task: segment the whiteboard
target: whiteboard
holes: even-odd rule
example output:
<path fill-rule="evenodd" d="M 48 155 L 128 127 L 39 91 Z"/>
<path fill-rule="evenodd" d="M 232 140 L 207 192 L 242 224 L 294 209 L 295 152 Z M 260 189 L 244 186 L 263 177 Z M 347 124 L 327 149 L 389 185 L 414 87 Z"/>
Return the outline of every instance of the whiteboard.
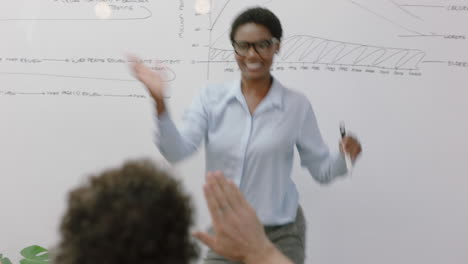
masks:
<path fill-rule="evenodd" d="M 237 0 L 220 0 L 207 2 L 211 11 L 206 14 L 196 13 L 194 0 L 163 1 L 149 0 L 130 1 L 108 0 L 103 2 L 91 0 L 18 0 L 4 2 L 0 10 L 0 121 L 0 187 L 0 252 L 18 262 L 21 249 L 34 243 L 51 248 L 58 240 L 58 225 L 65 208 L 66 193 L 97 170 L 115 166 L 128 159 L 147 157 L 164 162 L 153 143 L 153 105 L 145 90 L 131 75 L 126 64 L 126 53 L 136 54 L 157 71 L 156 62 L 161 62 L 169 68 L 168 102 L 174 121 L 179 122 L 184 110 L 205 83 L 237 79 L 239 74 L 228 38 L 230 22 L 237 13 L 249 5 L 266 6 L 278 15 L 284 27 L 283 45 L 272 68 L 273 75 L 288 87 L 304 93 L 313 105 L 324 139 L 334 151 L 338 146 L 340 120 L 362 141 L 363 153 L 352 175 L 324 187 L 316 183 L 296 158 L 293 173 L 307 220 L 307 263 L 427 263 L 466 263 L 468 259 L 468 140 L 468 125 L 466 121 L 468 90 L 468 5 L 467 1 L 381 0 Z M 202 148 L 197 154 L 173 168 L 193 196 L 197 208 L 196 228 L 207 228 L 209 220 L 201 189 L 204 179 L 204 156 Z"/>

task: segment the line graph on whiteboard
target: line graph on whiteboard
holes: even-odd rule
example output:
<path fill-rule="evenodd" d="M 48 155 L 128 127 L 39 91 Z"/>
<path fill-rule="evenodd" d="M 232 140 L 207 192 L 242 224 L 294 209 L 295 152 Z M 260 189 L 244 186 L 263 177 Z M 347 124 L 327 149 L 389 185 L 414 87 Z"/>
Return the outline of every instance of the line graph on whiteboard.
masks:
<path fill-rule="evenodd" d="M 369 43 L 357 43 L 344 40 L 321 37 L 309 32 L 303 32 L 302 34 L 290 35 L 283 38 L 280 51 L 275 60 L 274 69 L 284 70 L 301 68 L 306 69 L 344 69 L 349 70 L 387 73 L 391 71 L 405 72 L 411 75 L 421 75 L 424 64 L 452 65 L 452 61 L 430 58 L 425 50 L 416 47 L 382 46 Z M 455 9 L 448 2 L 443 5 L 429 5 L 415 2 L 411 5 L 401 0 L 384 0 L 374 3 L 364 0 L 342 0 L 357 10 L 367 12 L 370 17 L 382 23 L 388 24 L 404 33 L 394 37 L 400 38 L 421 37 L 428 39 L 445 37 L 450 39 L 450 34 L 444 33 L 436 33 L 432 28 L 423 28 L 424 22 L 430 15 L 423 12 L 417 12 L 423 9 L 433 9 L 440 13 Z M 210 74 L 210 64 L 226 64 L 226 71 L 234 71 L 235 55 L 229 41 L 230 21 L 247 6 L 263 6 L 268 7 L 274 4 L 274 0 L 267 1 L 251 0 L 235 1 L 231 0 L 211 1 L 212 10 L 209 14 L 209 44 L 205 45 L 208 49 L 206 60 L 197 60 L 192 63 L 207 63 L 208 79 Z M 382 6 L 382 2 L 386 12 L 396 16 L 381 14 L 374 6 Z M 444 15 L 451 15 L 445 12 Z"/>
<path fill-rule="evenodd" d="M 23 9 L 24 2 L 12 2 L 0 10 L 0 27 L 4 35 L 11 43 L 0 45 L 0 78 L 21 80 L 28 79 L 39 81 L 55 79 L 68 79 L 74 82 L 90 82 L 80 91 L 79 96 L 91 96 L 108 95 L 106 85 L 112 83 L 111 87 L 129 87 L 120 94 L 113 92 L 111 96 L 122 95 L 134 98 L 143 98 L 143 93 L 135 94 L 135 90 L 140 90 L 135 79 L 127 69 L 128 59 L 118 50 L 132 49 L 134 43 L 157 43 L 146 50 L 140 61 L 156 71 L 166 70 L 168 82 L 176 81 L 183 72 L 191 71 L 206 74 L 206 79 L 213 79 L 227 74 L 239 71 L 229 36 L 232 19 L 244 9 L 253 6 L 264 6 L 274 11 L 285 24 L 301 21 L 294 34 L 287 30 L 281 42 L 281 48 L 271 68 L 274 72 L 317 71 L 338 73 L 349 72 L 360 72 L 402 76 L 421 76 L 434 70 L 468 70 L 468 59 L 459 54 L 466 54 L 464 41 L 468 40 L 468 31 L 463 33 L 464 26 L 468 21 L 468 4 L 457 4 L 452 0 L 429 4 L 422 0 L 346 0 L 325 1 L 291 0 L 288 4 L 297 11 L 283 12 L 284 2 L 277 0 L 181 0 L 163 4 L 156 0 L 137 0 L 133 1 L 115 0 L 46 0 L 42 1 L 26 0 L 29 8 Z M 13 86 L 7 90 L 0 91 L 0 95 L 56 95 L 56 91 L 48 90 L 27 92 Z M 346 35 L 350 19 L 361 22 L 362 31 Z M 194 12 L 192 3 L 203 2 L 208 3 L 206 13 Z M 348 17 L 344 18 L 335 14 L 337 7 L 343 8 Z M 322 25 L 330 25 L 330 34 L 325 35 Z M 379 32 L 380 39 L 368 33 L 371 29 Z M 325 20 L 315 28 L 301 25 L 313 24 Z M 301 3 L 306 4 L 308 10 L 301 11 Z M 65 89 L 64 96 L 71 95 Z M 160 39 L 166 40 L 159 45 Z M 163 64 L 164 68 L 156 65 Z"/>

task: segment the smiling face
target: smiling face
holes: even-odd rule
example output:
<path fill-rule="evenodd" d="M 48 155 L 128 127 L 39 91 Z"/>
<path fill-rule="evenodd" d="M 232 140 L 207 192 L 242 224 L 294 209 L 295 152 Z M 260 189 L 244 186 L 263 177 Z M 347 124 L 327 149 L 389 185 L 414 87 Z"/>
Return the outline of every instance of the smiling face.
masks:
<path fill-rule="evenodd" d="M 252 45 L 249 46 L 244 57 L 236 53 L 235 56 L 237 63 L 241 71 L 243 80 L 253 80 L 270 79 L 270 68 L 272 64 L 274 55 L 279 49 L 279 43 L 271 40 L 274 40 L 269 30 L 265 27 L 261 25 L 253 23 L 248 23 L 238 27 L 234 35 L 234 42 L 242 45 L 255 43 L 256 48 Z M 267 41 L 271 44 L 266 47 L 264 46 Z"/>

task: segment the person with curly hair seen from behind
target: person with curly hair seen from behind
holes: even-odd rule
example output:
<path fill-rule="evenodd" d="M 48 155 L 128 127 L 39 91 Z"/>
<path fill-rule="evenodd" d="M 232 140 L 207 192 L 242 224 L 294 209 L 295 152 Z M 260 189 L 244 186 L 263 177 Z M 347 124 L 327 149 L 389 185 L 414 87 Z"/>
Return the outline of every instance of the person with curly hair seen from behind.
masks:
<path fill-rule="evenodd" d="M 193 223 L 192 216 L 192 207 L 190 197 L 184 193 L 179 183 L 167 172 L 155 166 L 149 161 L 126 162 L 121 168 L 108 170 L 99 175 L 92 176 L 88 183 L 74 190 L 69 194 L 68 207 L 60 225 L 61 240 L 58 246 L 54 264 L 153 264 L 158 263 L 187 264 L 198 256 L 198 249 L 191 236 L 189 229 Z"/>
<path fill-rule="evenodd" d="M 60 226 L 60 241 L 53 258 L 53 264 L 189 264 L 198 257 L 198 248 L 189 232 L 193 222 L 193 211 L 190 198 L 183 190 L 181 184 L 171 175 L 148 160 L 128 161 L 120 168 L 112 169 L 91 177 L 88 182 L 70 192 L 67 209 Z M 205 196 L 216 233 L 195 232 L 193 235 L 213 250 L 227 258 L 247 264 L 292 264 L 292 262 L 277 249 L 267 237 L 255 212 L 232 182 L 227 180 L 220 171 L 207 174 L 207 181 L 204 187 Z M 220 211 L 221 204 L 230 206 Z"/>

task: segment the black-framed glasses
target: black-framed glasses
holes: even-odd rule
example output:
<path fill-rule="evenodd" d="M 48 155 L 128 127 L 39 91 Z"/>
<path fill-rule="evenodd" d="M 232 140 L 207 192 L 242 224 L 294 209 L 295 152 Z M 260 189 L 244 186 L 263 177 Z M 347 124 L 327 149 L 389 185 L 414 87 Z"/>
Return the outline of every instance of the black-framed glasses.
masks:
<path fill-rule="evenodd" d="M 250 47 L 253 47 L 257 54 L 262 55 L 268 55 L 270 51 L 270 49 L 274 44 L 278 43 L 278 39 L 274 38 L 273 38 L 269 40 L 261 40 L 256 42 L 238 41 L 234 41 L 233 40 L 232 45 L 236 53 L 240 56 L 245 56 L 249 53 Z"/>

